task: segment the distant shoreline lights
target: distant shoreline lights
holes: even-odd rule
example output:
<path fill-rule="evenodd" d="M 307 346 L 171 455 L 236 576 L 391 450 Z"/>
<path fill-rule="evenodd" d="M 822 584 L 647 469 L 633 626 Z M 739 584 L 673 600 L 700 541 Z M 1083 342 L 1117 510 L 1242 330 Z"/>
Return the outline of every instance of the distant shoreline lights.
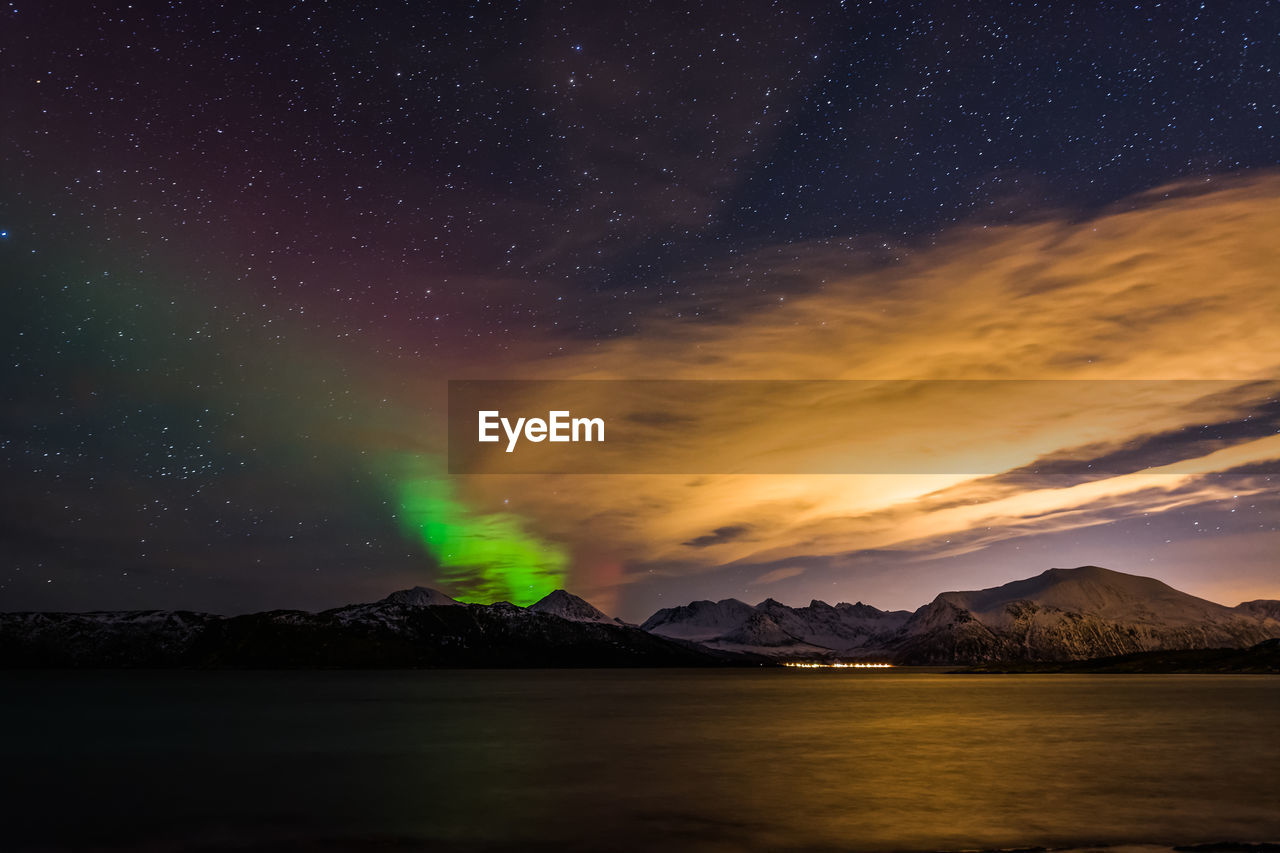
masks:
<path fill-rule="evenodd" d="M 888 663 L 869 663 L 857 662 L 849 663 L 839 662 L 831 663 L 809 662 L 784 662 L 782 666 L 796 668 L 840 668 L 879 669 L 892 668 L 894 664 Z"/>

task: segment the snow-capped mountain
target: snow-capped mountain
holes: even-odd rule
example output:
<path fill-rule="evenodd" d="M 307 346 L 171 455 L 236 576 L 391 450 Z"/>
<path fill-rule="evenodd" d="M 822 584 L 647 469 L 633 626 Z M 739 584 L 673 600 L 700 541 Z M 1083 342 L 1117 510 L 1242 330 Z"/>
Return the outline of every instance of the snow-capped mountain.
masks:
<path fill-rule="evenodd" d="M 527 608 L 531 611 L 550 614 L 573 621 L 612 623 L 621 621 L 610 617 L 583 599 L 564 590 L 555 590 Z"/>
<path fill-rule="evenodd" d="M 911 615 L 911 611 L 883 611 L 861 602 L 851 604 L 843 602 L 832 605 L 815 599 L 807 607 L 791 608 L 769 598 L 757 605 L 757 609 L 770 615 L 782 629 L 806 642 L 843 653 L 852 653 L 875 645 L 876 638 L 889 634 L 899 629 Z"/>
<path fill-rule="evenodd" d="M 736 599 L 726 599 L 718 602 L 703 600 L 682 606 L 660 610 L 642 624 L 643 629 L 665 636 L 694 641 L 713 648 L 737 651 L 750 651 L 775 657 L 824 656 L 861 647 L 875 634 L 898 629 L 910 613 L 887 613 L 860 603 L 856 605 L 842 603 L 834 607 L 816 600 L 807 608 L 790 608 L 770 598 L 754 607 Z"/>
<path fill-rule="evenodd" d="M 659 610 L 641 624 L 642 629 L 664 635 L 704 643 L 712 642 L 741 628 L 755 609 L 740 600 L 730 598 L 715 602 L 708 600 L 698 600 L 685 605 Z"/>
<path fill-rule="evenodd" d="M 784 630 L 766 613 L 736 599 L 725 599 L 718 602 L 706 600 L 695 601 L 687 605 L 658 611 L 640 626 L 644 629 L 658 635 L 696 642 L 709 648 L 731 651 L 749 651 L 773 657 L 791 657 L 829 654 L 830 650 L 809 644 Z"/>
<path fill-rule="evenodd" d="M 917 611 L 882 611 L 863 603 L 830 605 L 820 601 L 795 609 L 769 598 L 754 607 L 738 600 L 702 601 L 658 611 L 641 626 L 660 635 L 694 641 L 712 648 L 747 651 L 776 658 L 815 656 L 889 658 L 902 663 L 947 664 L 1004 661 L 1049 661 L 1076 660 L 1156 650 L 1243 648 L 1280 635 L 1280 602 L 1254 601 L 1230 608 L 1183 593 L 1157 580 L 1090 566 L 1071 569 L 1051 569 L 1035 577 L 984 590 L 942 593 Z"/>
<path fill-rule="evenodd" d="M 888 640 L 898 660 L 909 663 L 971 663 L 1004 660 L 1052 661 L 1085 659 L 1157 650 L 1248 647 L 1280 634 L 1280 622 L 1191 596 L 1154 579 L 1089 566 L 1072 569 L 1051 569 L 1035 577 L 984 590 L 942 593 L 911 616 L 897 636 Z"/>
<path fill-rule="evenodd" d="M 818 600 L 797 609 L 769 598 L 754 607 L 739 600 L 701 601 L 658 611 L 639 627 L 612 619 L 582 599 L 560 589 L 527 608 L 503 602 L 487 605 L 461 603 L 438 591 L 421 587 L 395 592 L 379 601 L 314 612 L 279 610 L 232 617 L 185 611 L 0 614 L 0 667 L 168 667 L 675 666 L 744 663 L 795 658 L 889 659 L 908 664 L 943 664 L 1070 661 L 1146 652 L 1249 647 L 1280 636 L 1280 601 L 1257 600 L 1230 608 L 1183 593 L 1157 580 L 1090 566 L 1056 570 L 989 589 L 941 593 L 917 611 L 882 611 L 863 603 L 830 605 Z"/>
<path fill-rule="evenodd" d="M 461 605 L 462 603 L 435 589 L 419 586 L 415 586 L 409 589 L 395 591 L 378 603 L 421 607 L 422 606 L 444 606 Z"/>

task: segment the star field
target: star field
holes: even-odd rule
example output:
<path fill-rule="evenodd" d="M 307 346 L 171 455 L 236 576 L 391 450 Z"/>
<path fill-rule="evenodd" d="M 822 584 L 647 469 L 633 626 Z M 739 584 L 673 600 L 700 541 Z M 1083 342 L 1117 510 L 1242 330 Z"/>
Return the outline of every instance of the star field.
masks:
<path fill-rule="evenodd" d="M 518 373 L 651 339 L 655 323 L 692 335 L 761 317 L 867 269 L 899 269 L 938 248 L 957 230 L 1069 221 L 1140 206 L 1134 196 L 1183 180 L 1229 186 L 1280 165 L 1280 8 L 1266 4 L 1009 2 L 972 5 L 898 2 L 683 4 L 298 3 L 241 6 L 198 3 L 5 4 L 0 29 L 0 253 L 9 308 L 0 326 L 4 357 L 0 593 L 13 607 L 180 606 L 216 609 L 335 604 L 431 578 L 432 560 L 404 533 L 390 479 L 402 453 L 434 453 L 443 378 Z M 1149 524 L 1152 545 L 1163 545 L 1171 524 L 1193 538 L 1277 529 L 1272 498 L 1263 495 L 1183 524 L 1175 514 Z M 519 534 L 559 540 L 528 519 Z"/>

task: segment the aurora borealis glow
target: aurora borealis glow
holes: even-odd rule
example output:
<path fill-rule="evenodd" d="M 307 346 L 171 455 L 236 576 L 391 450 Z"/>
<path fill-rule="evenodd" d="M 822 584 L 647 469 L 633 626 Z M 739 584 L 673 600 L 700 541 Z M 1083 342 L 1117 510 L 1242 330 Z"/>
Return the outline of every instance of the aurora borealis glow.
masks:
<path fill-rule="evenodd" d="M 440 473 L 431 474 L 425 459 L 402 459 L 403 472 L 397 482 L 398 516 L 405 534 L 418 539 L 440 567 L 440 578 L 457 593 L 458 600 L 488 602 L 503 600 L 526 606 L 563 586 L 568 560 L 565 550 L 528 533 L 521 518 L 511 513 L 474 513 L 455 497 L 448 479 Z"/>
<path fill-rule="evenodd" d="M 914 607 L 938 589 L 984 587 L 1060 565 L 1096 564 L 1156 577 L 1219 602 L 1280 596 L 1280 506 L 1273 477 L 1241 467 L 1275 460 L 1276 409 L 1167 400 L 1114 412 L 1066 435 L 1024 410 L 1000 442 L 1012 468 L 1056 452 L 1111 454 L 1133 470 L 1072 485 L 948 474 L 800 475 L 451 476 L 445 473 L 446 379 L 1217 380 L 1247 384 L 1280 376 L 1280 124 L 1280 9 L 1103 3 L 974 10 L 899 4 L 689 6 L 676 15 L 628 8 L 265 3 L 240 11 L 177 3 L 160 9 L 104 4 L 75 15 L 17 2 L 4 9 L 0 248 L 5 283 L 0 596 L 8 609 L 185 608 L 226 612 L 340 605 L 421 583 L 468 600 L 526 603 L 562 586 L 629 620 L 692 598 L 865 600 L 882 607 Z M 685 450 L 724 471 L 745 454 L 837 454 L 842 424 L 815 414 L 780 432 L 703 400 Z M 906 423 L 949 424 L 948 406 L 906 399 L 896 410 Z M 909 434 L 869 411 L 860 428 L 887 441 Z M 1145 479 L 1136 472 L 1173 459 L 1182 469 Z M 957 427 L 954 448 L 976 439 Z"/>

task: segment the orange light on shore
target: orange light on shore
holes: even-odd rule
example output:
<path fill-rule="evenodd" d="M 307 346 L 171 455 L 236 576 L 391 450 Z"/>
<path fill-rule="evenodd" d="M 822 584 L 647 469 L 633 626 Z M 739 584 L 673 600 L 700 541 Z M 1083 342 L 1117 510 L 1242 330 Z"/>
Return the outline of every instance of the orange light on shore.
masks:
<path fill-rule="evenodd" d="M 839 662 L 830 663 L 812 662 L 784 662 L 783 665 L 787 667 L 800 668 L 852 668 L 867 669 L 865 668 L 877 669 L 892 668 L 894 664 L 888 663 Z"/>

